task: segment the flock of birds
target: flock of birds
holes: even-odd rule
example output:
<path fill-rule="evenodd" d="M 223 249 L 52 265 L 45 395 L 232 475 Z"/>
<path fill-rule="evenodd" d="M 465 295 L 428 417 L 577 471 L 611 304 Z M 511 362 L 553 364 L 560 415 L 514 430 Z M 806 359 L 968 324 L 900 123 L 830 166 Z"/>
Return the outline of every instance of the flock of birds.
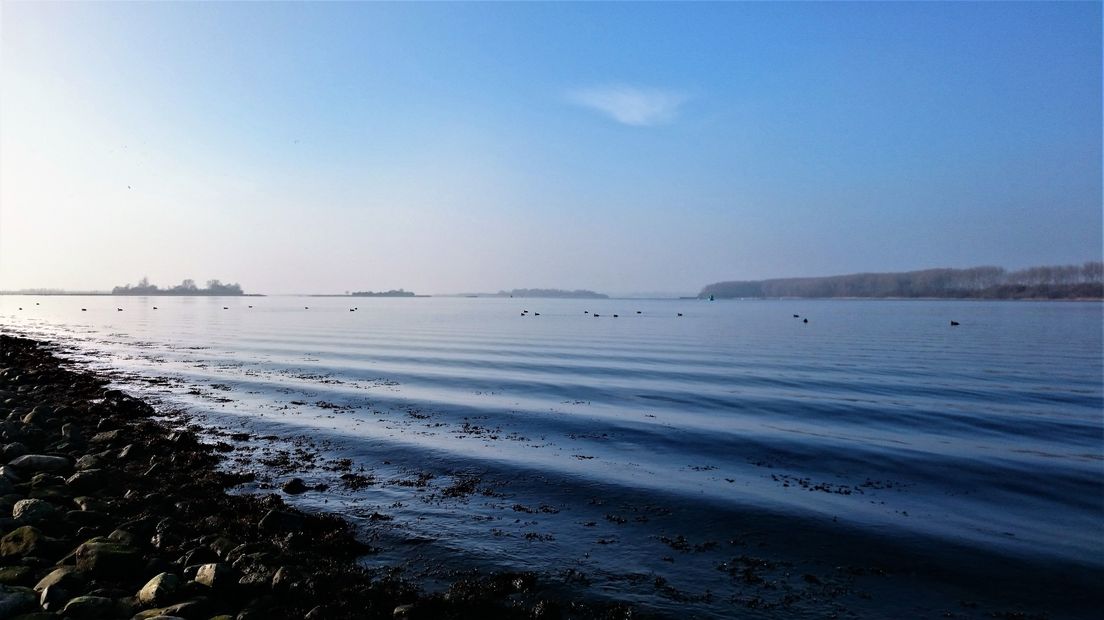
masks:
<path fill-rule="evenodd" d="M 588 310 L 584 310 L 584 315 L 589 315 L 599 319 L 602 315 L 597 313 L 592 313 Z M 798 314 L 793 314 L 793 318 L 801 318 L 804 324 L 810 323 L 807 317 L 803 318 Z M 523 309 L 520 316 L 525 317 L 530 316 L 529 310 Z M 960 322 L 954 320 L 950 320 L 950 326 L 961 326 Z M 358 307 L 349 308 L 349 312 L 354 312 L 360 309 Z M 533 312 L 532 317 L 541 316 L 540 312 Z M 619 318 L 620 314 L 612 314 L 612 318 Z M 683 313 L 679 312 L 675 314 L 678 317 L 683 317 Z M 124 308 L 117 307 L 116 310 L 121 313 Z M 222 310 L 229 310 L 229 306 L 223 306 Z M 642 314 L 642 311 L 638 310 L 634 312 L 638 315 Z M 153 306 L 152 310 L 158 310 L 158 306 Z M 309 310 L 310 306 L 304 306 L 304 310 Z M 87 311 L 87 308 L 81 308 L 82 312 Z M 22 306 L 17 309 L 22 312 Z M 246 306 L 251 309 L 253 305 Z M 41 305 L 37 301 L 36 306 Z"/>

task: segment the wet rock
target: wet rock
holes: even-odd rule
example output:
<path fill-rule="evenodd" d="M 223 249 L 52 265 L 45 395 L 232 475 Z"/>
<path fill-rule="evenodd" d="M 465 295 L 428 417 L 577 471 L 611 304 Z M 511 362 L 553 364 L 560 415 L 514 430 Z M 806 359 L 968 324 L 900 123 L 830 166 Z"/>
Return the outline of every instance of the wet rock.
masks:
<path fill-rule="evenodd" d="M 208 618 L 212 606 L 209 600 L 203 597 L 197 597 L 192 599 L 165 607 L 140 612 L 133 617 L 133 620 L 147 620 L 162 617 L 197 619 Z"/>
<path fill-rule="evenodd" d="M 83 444 L 83 438 L 79 428 L 71 423 L 67 423 L 62 425 L 60 433 L 64 440 L 72 444 Z"/>
<path fill-rule="evenodd" d="M 198 547 L 187 552 L 179 558 L 177 563 L 182 566 L 200 565 L 208 563 L 213 563 L 218 561 L 219 557 L 217 553 L 207 547 Z"/>
<path fill-rule="evenodd" d="M 65 484 L 71 489 L 79 493 L 93 493 L 99 491 L 105 490 L 111 485 L 112 479 L 111 473 L 102 469 L 88 469 L 75 473 L 65 480 Z"/>
<path fill-rule="evenodd" d="M 114 618 L 116 613 L 116 606 L 114 601 L 110 598 L 95 596 L 78 596 L 67 603 L 62 611 L 64 617 L 79 620 L 94 620 L 102 618 Z"/>
<path fill-rule="evenodd" d="M 128 530 L 117 528 L 110 533 L 107 537 L 108 540 L 126 545 L 134 546 L 138 544 L 140 538 L 136 534 Z"/>
<path fill-rule="evenodd" d="M 395 607 L 392 614 L 392 618 L 409 618 L 413 617 L 414 611 L 414 604 L 403 604 Z"/>
<path fill-rule="evenodd" d="M 149 580 L 137 594 L 138 603 L 143 606 L 163 606 L 170 603 L 180 589 L 181 581 L 175 574 L 164 572 Z"/>
<path fill-rule="evenodd" d="M 84 470 L 97 469 L 101 467 L 102 463 L 102 459 L 98 456 L 93 454 L 87 454 L 78 458 L 74 465 L 74 469 L 79 470 L 77 471 Z"/>
<path fill-rule="evenodd" d="M 97 578 L 120 578 L 131 577 L 139 573 L 144 563 L 138 550 L 129 545 L 111 541 L 94 539 L 83 544 L 76 550 L 75 559 L 77 569 L 90 574 Z"/>
<path fill-rule="evenodd" d="M 0 557 L 27 556 L 42 552 L 47 545 L 47 540 L 40 530 L 32 526 L 21 526 L 0 538 Z"/>
<path fill-rule="evenodd" d="M 57 518 L 58 514 L 56 508 L 51 504 L 45 501 L 38 499 L 26 499 L 16 502 L 12 510 L 12 516 L 16 523 L 22 525 L 30 525 L 53 520 Z"/>
<path fill-rule="evenodd" d="M 22 423 L 26 425 L 31 424 L 42 426 L 51 422 L 55 418 L 53 408 L 46 406 L 36 406 L 22 418 Z"/>
<path fill-rule="evenodd" d="M 81 511 L 90 511 L 108 513 L 111 509 L 110 504 L 103 500 L 95 497 L 85 496 L 77 496 L 73 501 L 75 505 L 79 507 Z"/>
<path fill-rule="evenodd" d="M 5 445 L 0 453 L 0 458 L 2 458 L 4 462 L 8 462 L 20 456 L 27 454 L 29 450 L 23 443 L 17 442 L 13 442 Z"/>
<path fill-rule="evenodd" d="M 236 585 L 239 577 L 237 571 L 227 564 L 221 563 L 210 563 L 199 566 L 194 580 L 198 583 L 214 590 L 227 590 Z"/>
<path fill-rule="evenodd" d="M 77 527 L 105 528 L 110 524 L 112 520 L 110 516 L 97 511 L 73 510 L 65 512 L 64 520 L 70 524 Z"/>
<path fill-rule="evenodd" d="M 286 482 L 282 487 L 283 491 L 288 494 L 300 494 L 306 492 L 308 488 L 304 481 L 300 478 L 294 478 Z"/>
<path fill-rule="evenodd" d="M 36 601 L 35 593 L 31 589 L 27 588 L 4 585 L 0 585 L 0 618 L 9 618 L 24 611 L 30 610 L 34 608 Z"/>
<path fill-rule="evenodd" d="M 69 590 L 59 585 L 51 585 L 39 591 L 39 597 L 38 601 L 39 607 L 46 611 L 59 612 L 64 608 L 72 596 Z"/>
<path fill-rule="evenodd" d="M 15 484 L 21 483 L 23 479 L 12 467 L 4 465 L 6 466 L 0 466 L 0 476 Z"/>
<path fill-rule="evenodd" d="M 9 464 L 18 471 L 27 473 L 42 472 L 56 473 L 65 471 L 70 468 L 70 462 L 68 458 L 62 456 L 58 456 L 35 454 L 25 454 L 10 461 Z"/>
<path fill-rule="evenodd" d="M 35 592 L 41 592 L 47 588 L 53 586 L 58 586 L 64 589 L 75 592 L 81 590 L 85 583 L 84 577 L 74 566 L 62 566 L 52 571 L 40 580 L 33 588 Z"/>
<path fill-rule="evenodd" d="M 101 446 L 100 449 L 104 446 L 109 446 L 120 443 L 124 439 L 123 432 L 118 429 L 110 431 L 102 432 L 96 434 L 91 437 L 90 442 Z"/>
<path fill-rule="evenodd" d="M 9 586 L 16 585 L 27 585 L 33 579 L 33 572 L 31 568 L 27 566 L 10 566 L 6 567 L 0 567 L 0 584 Z"/>
<path fill-rule="evenodd" d="M 11 494 L 15 492 L 15 487 L 13 483 L 6 478 L 0 476 L 0 496 Z"/>

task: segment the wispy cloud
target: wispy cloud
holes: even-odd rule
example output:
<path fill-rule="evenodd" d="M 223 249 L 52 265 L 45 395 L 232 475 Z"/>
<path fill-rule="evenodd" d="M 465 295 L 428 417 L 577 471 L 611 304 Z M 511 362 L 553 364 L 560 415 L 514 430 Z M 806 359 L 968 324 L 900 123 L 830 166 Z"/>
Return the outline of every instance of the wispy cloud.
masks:
<path fill-rule="evenodd" d="M 568 93 L 568 100 L 575 104 L 596 110 L 621 123 L 634 126 L 650 126 L 670 121 L 675 117 L 680 106 L 687 101 L 688 97 L 681 93 L 666 90 L 642 88 L 621 84 L 613 84 L 573 90 Z"/>

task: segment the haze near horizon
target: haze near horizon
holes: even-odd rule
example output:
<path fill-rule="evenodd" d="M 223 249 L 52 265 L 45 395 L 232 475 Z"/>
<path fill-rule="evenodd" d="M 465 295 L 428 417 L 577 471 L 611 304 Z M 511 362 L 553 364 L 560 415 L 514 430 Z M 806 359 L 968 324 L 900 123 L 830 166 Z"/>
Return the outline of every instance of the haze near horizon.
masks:
<path fill-rule="evenodd" d="M 403 289 L 424 293 L 491 292 L 515 288 L 589 289 L 615 295 L 643 291 L 694 292 L 710 282 L 986 265 L 1014 268 L 1101 260 L 1101 4 L 1091 3 L 385 4 L 77 4 L 4 2 L 0 9 L 0 288 L 110 289 L 145 276 L 161 285 L 217 278 L 256 294 Z"/>

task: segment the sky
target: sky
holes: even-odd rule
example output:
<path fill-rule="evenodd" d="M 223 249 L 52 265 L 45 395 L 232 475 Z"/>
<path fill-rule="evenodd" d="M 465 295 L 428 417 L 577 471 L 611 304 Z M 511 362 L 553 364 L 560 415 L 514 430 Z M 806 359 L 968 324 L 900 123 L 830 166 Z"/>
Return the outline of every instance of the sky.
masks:
<path fill-rule="evenodd" d="M 397 288 L 439 294 L 522 288 L 586 288 L 612 294 L 647 292 L 693 293 L 713 281 L 988 265 L 1014 268 L 1102 259 L 1101 3 L 650 3 L 646 4 L 118 3 L 3 2 L 0 6 L 0 290 L 42 287 L 100 291 L 145 277 L 162 286 L 216 278 L 258 293 L 330 293 Z"/>

